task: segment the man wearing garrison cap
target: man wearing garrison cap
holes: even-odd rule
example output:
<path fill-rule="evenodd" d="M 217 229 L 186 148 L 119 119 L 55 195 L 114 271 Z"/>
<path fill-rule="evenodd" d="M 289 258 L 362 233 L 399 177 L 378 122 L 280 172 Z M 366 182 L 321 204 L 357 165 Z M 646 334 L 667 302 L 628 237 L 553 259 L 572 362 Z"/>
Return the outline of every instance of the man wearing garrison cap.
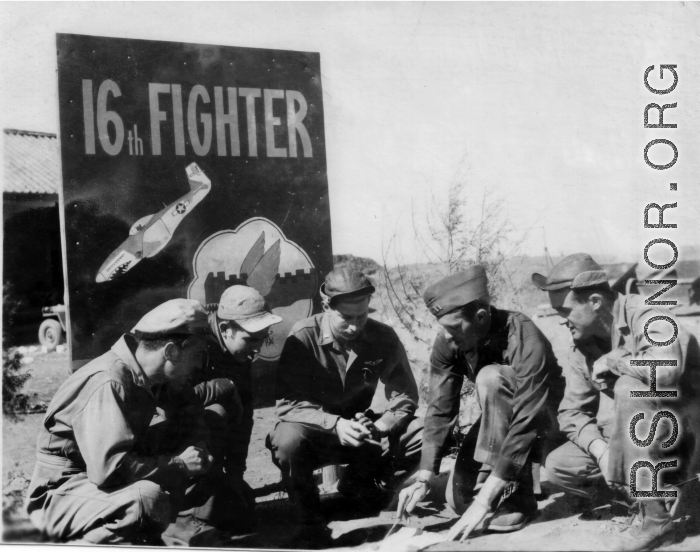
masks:
<path fill-rule="evenodd" d="M 481 414 L 478 436 L 474 439 L 474 430 L 465 438 L 448 485 L 448 499 L 454 509 L 463 515 L 446 537 L 453 541 L 464 531 L 462 541 L 493 508 L 497 509 L 487 525 L 490 530 L 504 532 L 519 530 L 537 514 L 537 503 L 533 491 L 532 460 L 539 462 L 540 447 L 535 444 L 555 422 L 551 421 L 561 394 L 557 392 L 561 372 L 548 341 L 531 320 L 519 313 L 491 307 L 485 268 L 477 265 L 443 279 L 427 288 L 424 293 L 425 303 L 444 330 L 435 338 L 430 363 L 430 398 L 425 420 L 421 464 L 417 483 L 401 491 L 398 513 L 409 512 L 427 495 L 433 475 L 438 473 L 450 434 L 459 414 L 461 389 L 465 377 L 474 383 Z"/>
<path fill-rule="evenodd" d="M 279 421 L 268 439 L 273 461 L 281 470 L 283 482 L 294 507 L 300 535 L 293 545 L 303 548 L 322 546 L 329 536 L 321 510 L 318 491 L 312 471 L 328 464 L 348 464 L 338 485 L 338 491 L 344 495 L 357 497 L 366 505 L 380 505 L 391 494 L 393 477 L 397 471 L 414 468 L 418 461 L 422 420 L 414 417 L 418 399 L 417 387 L 404 349 L 395 332 L 385 324 L 368 318 L 370 296 L 375 290 L 371 280 L 358 271 L 341 267 L 328 274 L 321 288 L 324 312 L 295 323 L 286 341 L 277 370 L 276 409 Z M 374 414 L 370 409 L 379 381 L 383 383 L 386 402 L 381 413 Z"/>
<path fill-rule="evenodd" d="M 611 290 L 605 271 L 588 254 L 578 253 L 567 257 L 554 266 L 548 277 L 534 273 L 531 280 L 539 288 L 548 292 L 551 304 L 571 333 L 574 342 L 565 368 L 566 393 L 559 409 L 559 424 L 570 440 L 551 453 L 546 460 L 548 481 L 572 493 L 599 501 L 609 499 L 616 494 L 636 507 L 642 524 L 623 533 L 611 535 L 608 542 L 612 550 L 630 550 L 651 549 L 674 539 L 673 515 L 680 500 L 666 502 L 663 498 L 642 498 L 637 504 L 630 492 L 630 472 L 635 464 L 646 462 L 646 466 L 636 471 L 636 491 L 649 491 L 653 489 L 683 493 L 682 487 L 669 487 L 694 475 L 693 459 L 696 440 L 689 429 L 697 427 L 700 385 L 700 352 L 697 339 L 678 324 L 676 338 L 669 322 L 648 322 L 654 317 L 671 315 L 665 308 L 649 305 L 640 295 L 621 295 Z M 654 479 L 650 468 L 665 460 L 676 461 L 678 465 L 664 467 Z M 675 416 L 679 428 L 674 428 L 669 413 Z M 631 396 L 632 392 L 645 392 L 648 396 Z M 658 423 L 655 435 L 651 428 Z"/>
<path fill-rule="evenodd" d="M 49 541 L 112 544 L 222 545 L 227 536 L 200 519 L 196 521 L 190 514 L 213 489 L 208 479 L 213 462 L 208 445 L 209 433 L 204 421 L 203 410 L 187 381 L 191 372 L 202 366 L 210 333 L 206 312 L 200 302 L 175 298 L 160 305 L 145 315 L 128 334 L 123 335 L 110 350 L 72 374 L 59 388 L 50 403 L 37 441 L 37 460 L 27 497 L 27 509 L 32 521 Z"/>
<path fill-rule="evenodd" d="M 217 342 L 210 344 L 207 365 L 205 369 L 194 372 L 190 378 L 190 382 L 206 411 L 205 415 L 212 434 L 212 450 L 217 460 L 216 468 L 223 471 L 221 489 L 194 513 L 199 517 L 205 516 L 222 529 L 235 533 L 251 530 L 257 521 L 253 492 L 243 478 L 253 426 L 252 364 L 262 347 L 269 334 L 270 327 L 282 321 L 281 317 L 271 313 L 264 299 L 259 292 L 248 286 L 237 285 L 226 288 L 218 304 L 206 306 L 212 311 L 209 315 L 209 326 Z"/>

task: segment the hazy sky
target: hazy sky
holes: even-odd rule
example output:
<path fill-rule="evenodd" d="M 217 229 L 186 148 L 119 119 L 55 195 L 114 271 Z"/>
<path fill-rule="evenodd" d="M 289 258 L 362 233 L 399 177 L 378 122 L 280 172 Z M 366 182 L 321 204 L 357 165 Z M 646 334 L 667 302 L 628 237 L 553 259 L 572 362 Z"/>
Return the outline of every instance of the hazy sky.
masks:
<path fill-rule="evenodd" d="M 516 228 L 543 227 L 550 252 L 555 255 L 584 251 L 625 261 L 640 260 L 645 243 L 656 236 L 671 239 L 680 247 L 698 244 L 700 139 L 700 6 L 696 3 L 214 3 L 68 3 L 0 3 L 2 46 L 0 121 L 3 127 L 57 132 L 56 59 L 55 32 L 320 52 L 321 58 L 334 252 L 379 258 L 392 234 L 407 236 L 413 207 L 420 216 L 431 194 L 444 199 L 449 185 L 457 179 L 465 180 L 470 200 L 476 206 L 485 188 L 507 198 L 507 213 Z M 643 162 L 644 147 L 651 139 L 671 139 L 678 149 L 678 161 L 670 170 L 653 170 Z M 677 230 L 643 230 L 644 205 L 651 202 L 662 204 L 676 201 L 679 208 L 667 212 L 667 221 L 679 224 Z M 669 87 L 672 77 L 658 78 L 658 64 L 676 64 L 680 83 L 670 95 L 652 95 L 642 83 L 646 67 L 656 65 L 649 82 L 658 88 Z M 678 108 L 666 110 L 666 123 L 677 123 L 677 129 L 644 129 L 643 116 L 647 103 L 675 103 Z M 542 254 L 543 230 L 534 228 L 525 244 L 525 252 Z M 662 164 L 672 159 L 669 148 L 654 146 L 650 160 Z M 411 240 L 403 239 L 406 255 L 412 254 Z M 669 182 L 677 182 L 679 191 L 669 192 Z M 477 216 L 473 207 L 466 216 Z"/>

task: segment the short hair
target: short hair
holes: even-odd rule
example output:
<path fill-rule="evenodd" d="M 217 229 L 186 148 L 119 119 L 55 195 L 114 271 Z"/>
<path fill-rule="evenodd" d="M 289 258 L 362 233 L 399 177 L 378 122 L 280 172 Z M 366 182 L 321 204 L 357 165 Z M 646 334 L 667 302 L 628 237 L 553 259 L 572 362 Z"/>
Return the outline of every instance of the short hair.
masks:
<path fill-rule="evenodd" d="M 233 320 L 224 319 L 217 316 L 217 326 L 220 328 L 224 324 L 224 331 L 227 329 L 231 329 L 235 332 L 244 331 L 242 327 Z"/>
<path fill-rule="evenodd" d="M 602 295 L 609 300 L 613 300 L 616 293 L 611 288 L 608 282 L 604 282 L 593 286 L 572 289 L 574 298 L 577 303 L 583 303 L 587 301 L 591 294 L 597 293 Z"/>
<path fill-rule="evenodd" d="M 169 343 L 173 343 L 180 349 L 184 348 L 187 340 L 192 337 L 190 334 L 177 334 L 173 333 L 169 334 L 160 332 L 156 333 L 152 333 L 142 332 L 134 329 L 133 334 L 141 345 L 147 350 L 152 351 L 158 350 Z"/>
<path fill-rule="evenodd" d="M 488 311 L 490 306 L 490 300 L 487 298 L 480 298 L 463 306 L 459 309 L 463 316 L 468 320 L 473 319 L 475 315 L 480 309 L 484 309 Z"/>

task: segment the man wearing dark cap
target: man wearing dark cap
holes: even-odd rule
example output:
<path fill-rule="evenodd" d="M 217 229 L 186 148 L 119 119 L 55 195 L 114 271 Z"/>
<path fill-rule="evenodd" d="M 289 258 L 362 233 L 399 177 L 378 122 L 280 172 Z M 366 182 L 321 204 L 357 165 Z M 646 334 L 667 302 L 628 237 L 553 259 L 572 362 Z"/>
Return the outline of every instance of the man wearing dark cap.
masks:
<path fill-rule="evenodd" d="M 49 541 L 74 541 L 94 544 L 153 543 L 161 539 L 167 544 L 187 544 L 192 546 L 222 542 L 223 535 L 202 521 L 189 517 L 173 522 L 179 511 L 185 513 L 198 504 L 197 490 L 214 462 L 207 445 L 209 438 L 201 407 L 186 382 L 191 372 L 203 363 L 209 331 L 206 311 L 198 301 L 175 299 L 162 304 L 148 313 L 107 352 L 71 375 L 59 388 L 49 405 L 37 443 L 37 462 L 28 493 L 27 508 L 30 518 Z"/>
<path fill-rule="evenodd" d="M 557 392 L 561 372 L 548 341 L 531 320 L 519 313 L 491 307 L 486 270 L 477 265 L 443 279 L 427 288 L 423 295 L 426 305 L 444 329 L 435 339 L 430 364 L 430 398 L 425 420 L 421 465 L 417 482 L 401 492 L 399 504 L 399 516 L 406 508 L 409 513 L 427 494 L 433 475 L 438 473 L 450 434 L 459 414 L 461 389 L 465 377 L 475 383 L 476 398 L 482 411 L 477 439 L 465 439 L 450 481 L 451 504 L 458 511 L 467 508 L 462 517 L 446 536 L 453 541 L 464 531 L 463 541 L 495 506 L 495 512 L 488 526 L 489 530 L 505 532 L 519 530 L 537 514 L 537 503 L 534 495 L 531 463 L 537 451 L 536 440 L 551 429 L 553 414 L 558 403 Z M 474 501 L 465 508 L 471 495 Z"/>
<path fill-rule="evenodd" d="M 609 487 L 633 504 L 641 519 L 641 525 L 608 539 L 612 550 L 636 550 L 653 548 L 674 539 L 671 504 L 662 498 L 636 499 L 630 495 L 630 471 L 636 462 L 648 462 L 648 466 L 636 471 L 636 489 L 644 491 L 652 490 L 650 467 L 672 458 L 678 462 L 677 468 L 667 467 L 658 473 L 658 490 L 671 491 L 670 485 L 684 480 L 692 467 L 695 440 L 688 431 L 697 421 L 700 351 L 696 338 L 679 325 L 676 339 L 666 346 L 672 334 L 668 323 L 648 322 L 654 316 L 670 316 L 664 308 L 649 305 L 640 295 L 621 295 L 611 290 L 604 270 L 588 254 L 578 253 L 567 257 L 554 266 L 548 277 L 538 274 L 532 276 L 533 284 L 549 293 L 550 303 L 572 334 L 573 345 L 565 371 L 566 393 L 559 409 L 559 424 L 570 440 L 551 453 L 546 462 L 548 480 L 574 494 L 595 499 L 610 497 Z M 650 436 L 650 425 L 658 412 L 673 412 L 677 420 L 679 433 L 674 440 L 675 431 L 669 418 L 662 415 L 655 434 L 647 443 L 633 443 L 630 426 L 636 421 L 636 436 Z M 650 383 L 650 362 L 662 361 L 655 370 L 655 389 L 677 393 L 672 397 L 633 397 L 632 391 L 649 392 L 654 383 Z M 651 346 L 652 341 L 664 346 Z"/>
<path fill-rule="evenodd" d="M 329 464 L 348 464 L 337 488 L 342 494 L 354 496 L 365 502 L 381 504 L 389 478 L 397 472 L 414 466 L 418 459 L 422 421 L 414 417 L 418 399 L 417 387 L 404 349 L 395 332 L 385 324 L 368 318 L 370 296 L 376 290 L 370 280 L 360 272 L 347 268 L 339 268 L 328 274 L 321 288 L 324 312 L 301 321 L 294 325 L 285 343 L 278 367 L 276 391 L 278 423 L 268 439 L 274 463 L 280 468 L 284 484 L 295 509 L 301 532 L 300 546 L 318 546 L 325 529 L 317 487 L 313 479 L 313 470 Z M 379 380 L 383 383 L 386 401 L 382 414 L 376 415 L 370 410 Z"/>
<path fill-rule="evenodd" d="M 223 470 L 222 488 L 205 504 L 199 508 L 195 515 L 209 519 L 219 527 L 232 532 L 239 532 L 251 529 L 256 524 L 255 501 L 252 491 L 243 478 L 253 426 L 252 363 L 260 351 L 269 334 L 270 327 L 282 321 L 281 317 L 271 313 L 263 298 L 258 291 L 248 286 L 237 285 L 226 288 L 214 310 L 209 315 L 209 324 L 217 343 L 210 345 L 206 369 L 192 373 L 190 382 L 206 411 L 205 415 L 212 434 L 212 451 L 217 461 L 215 468 Z"/>

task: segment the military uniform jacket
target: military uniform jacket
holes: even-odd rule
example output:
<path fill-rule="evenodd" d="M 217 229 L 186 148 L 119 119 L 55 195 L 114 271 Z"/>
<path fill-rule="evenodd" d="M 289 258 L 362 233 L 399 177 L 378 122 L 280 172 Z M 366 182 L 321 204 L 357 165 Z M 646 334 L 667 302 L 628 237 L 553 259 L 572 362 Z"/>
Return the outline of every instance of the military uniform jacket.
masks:
<path fill-rule="evenodd" d="M 183 485 L 188 479 L 184 462 L 177 456 L 152 454 L 148 442 L 142 439 L 156 413 L 168 411 L 186 411 L 202 420 L 198 425 L 199 437 L 208 437 L 203 421 L 203 411 L 190 387 L 175 390 L 165 385 L 159 387 L 153 392 L 146 376 L 134 356 L 137 344 L 133 336 L 126 334 L 108 352 L 95 359 L 74 373 L 62 384 L 50 403 L 37 442 L 37 465 L 29 488 L 27 508 L 29 512 L 42 508 L 48 493 L 77 473 L 86 472 L 89 481 L 102 489 L 148 479 L 166 488 Z"/>
<path fill-rule="evenodd" d="M 529 318 L 520 313 L 501 310 L 491 307 L 491 326 L 487 335 L 477 345 L 478 360 L 473 368 L 467 360 L 467 353 L 460 350 L 451 338 L 441 332 L 435 340 L 430 363 L 430 388 L 429 405 L 426 415 L 421 464 L 421 468 L 437 473 L 451 431 L 458 417 L 460 404 L 460 393 L 465 377 L 474 382 L 480 369 L 491 364 L 510 365 L 515 372 L 517 381 L 513 399 L 513 415 L 496 464 L 493 468 L 493 474 L 503 479 L 511 479 L 525 463 L 538 434 L 547 428 L 547 416 L 544 410 L 548 404 L 553 417 L 562 395 L 563 387 L 561 371 L 548 340 Z"/>
<path fill-rule="evenodd" d="M 313 426 L 328 433 L 333 431 L 339 417 L 350 419 L 369 408 L 380 380 L 384 384 L 387 403 L 380 420 L 388 427 L 390 434 L 399 433 L 409 424 L 417 407 L 418 397 L 417 387 L 404 349 L 393 328 L 369 318 L 365 327 L 353 343 L 353 348 L 346 359 L 340 346 L 333 336 L 326 314 L 318 314 L 294 324 L 285 343 L 277 370 L 276 397 L 276 411 L 280 420 Z"/>
<path fill-rule="evenodd" d="M 630 360 L 671 360 L 676 362 L 675 366 L 662 365 L 656 368 L 656 385 L 658 391 L 669 390 L 678 392 L 678 399 L 670 399 L 680 408 L 689 401 L 695 400 L 700 389 L 700 355 L 697 339 L 679 325 L 677 339 L 668 346 L 654 346 L 645 338 L 644 331 L 645 324 L 652 316 L 669 316 L 669 312 L 662 308 L 646 305 L 643 297 L 639 295 L 617 295 L 613 308 L 613 320 L 611 332 L 612 351 L 604 355 L 594 339 L 582 344 L 573 344 L 569 358 L 569 366 L 566 370 L 566 392 L 559 409 L 559 425 L 570 440 L 586 452 L 594 439 L 604 439 L 598 424 L 597 414 L 600 404 L 601 387 L 591 380 L 594 361 L 604 357 L 608 367 L 613 374 L 630 376 L 640 380 L 640 391 L 649 391 L 649 365 L 632 366 Z M 670 323 L 656 323 L 649 325 L 647 332 L 652 340 L 663 343 L 671 337 Z"/>

